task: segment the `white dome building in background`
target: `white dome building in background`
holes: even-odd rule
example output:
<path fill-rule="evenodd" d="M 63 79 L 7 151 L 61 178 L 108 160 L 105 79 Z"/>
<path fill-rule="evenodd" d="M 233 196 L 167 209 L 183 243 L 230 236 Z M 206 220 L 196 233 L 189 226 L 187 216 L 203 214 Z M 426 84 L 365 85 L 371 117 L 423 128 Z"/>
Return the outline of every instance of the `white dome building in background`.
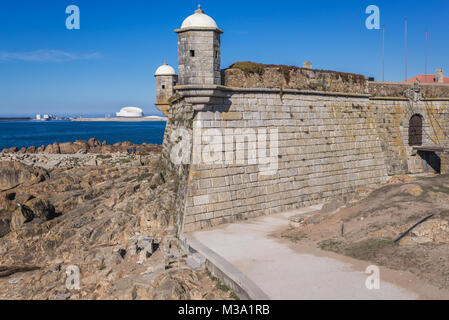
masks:
<path fill-rule="evenodd" d="M 141 118 L 144 116 L 143 111 L 142 109 L 135 107 L 125 107 L 120 110 L 120 112 L 117 112 L 116 115 L 119 118 Z"/>

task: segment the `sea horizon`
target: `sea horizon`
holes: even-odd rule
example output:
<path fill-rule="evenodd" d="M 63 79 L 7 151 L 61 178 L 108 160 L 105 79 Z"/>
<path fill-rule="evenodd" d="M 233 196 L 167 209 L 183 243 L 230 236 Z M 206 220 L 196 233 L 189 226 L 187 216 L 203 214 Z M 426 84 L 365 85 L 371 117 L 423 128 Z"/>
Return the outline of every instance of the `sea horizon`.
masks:
<path fill-rule="evenodd" d="M 77 118 L 81 117 L 86 118 L 105 118 L 108 116 L 112 117 L 112 118 L 116 116 L 116 112 L 106 113 L 82 113 L 78 112 L 78 113 L 73 112 L 67 113 L 62 113 L 42 112 L 36 113 L 3 113 L 5 114 L 0 113 L 0 118 L 36 118 L 36 115 L 40 114 L 41 115 L 46 115 L 44 114 L 52 115 L 59 118 Z M 148 114 L 144 113 L 144 117 L 153 116 L 164 117 L 164 114 L 154 113 Z"/>
<path fill-rule="evenodd" d="M 99 122 L 95 121 L 89 122 L 74 122 L 67 120 L 61 120 L 57 121 L 12 121 L 0 122 L 0 150 L 16 147 L 19 149 L 23 147 L 39 146 L 57 143 L 75 142 L 77 140 L 88 140 L 93 137 L 101 142 L 105 141 L 109 144 L 128 141 L 137 144 L 147 143 L 161 145 L 163 141 L 166 123 L 164 122 Z"/>

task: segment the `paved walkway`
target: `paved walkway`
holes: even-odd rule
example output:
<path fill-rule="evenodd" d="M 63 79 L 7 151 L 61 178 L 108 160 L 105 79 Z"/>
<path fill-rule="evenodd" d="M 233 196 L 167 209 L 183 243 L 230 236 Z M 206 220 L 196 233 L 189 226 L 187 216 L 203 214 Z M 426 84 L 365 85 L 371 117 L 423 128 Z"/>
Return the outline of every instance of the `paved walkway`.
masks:
<path fill-rule="evenodd" d="M 292 212 L 258 218 L 253 220 L 228 225 L 212 230 L 202 231 L 194 233 L 192 237 L 221 256 L 234 266 L 255 283 L 272 299 L 300 300 L 307 299 L 417 299 L 419 294 L 403 289 L 398 286 L 383 280 L 381 270 L 381 290 L 368 290 L 365 284 L 367 277 L 362 270 L 356 270 L 353 264 L 329 257 L 315 255 L 299 252 L 290 247 L 287 241 L 281 241 L 269 235 L 289 225 L 288 216 L 319 210 L 319 206 L 297 210 Z"/>

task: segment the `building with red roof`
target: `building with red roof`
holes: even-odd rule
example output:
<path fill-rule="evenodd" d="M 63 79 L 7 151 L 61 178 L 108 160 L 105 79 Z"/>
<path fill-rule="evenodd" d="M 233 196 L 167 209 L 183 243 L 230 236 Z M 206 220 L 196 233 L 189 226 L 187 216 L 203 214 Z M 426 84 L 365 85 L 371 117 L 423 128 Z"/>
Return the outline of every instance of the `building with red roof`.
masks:
<path fill-rule="evenodd" d="M 449 77 L 444 76 L 443 69 L 438 69 L 435 75 L 424 75 L 426 74 L 419 75 L 407 80 L 406 82 L 410 82 L 412 83 L 416 82 L 423 83 L 440 83 L 449 84 Z"/>

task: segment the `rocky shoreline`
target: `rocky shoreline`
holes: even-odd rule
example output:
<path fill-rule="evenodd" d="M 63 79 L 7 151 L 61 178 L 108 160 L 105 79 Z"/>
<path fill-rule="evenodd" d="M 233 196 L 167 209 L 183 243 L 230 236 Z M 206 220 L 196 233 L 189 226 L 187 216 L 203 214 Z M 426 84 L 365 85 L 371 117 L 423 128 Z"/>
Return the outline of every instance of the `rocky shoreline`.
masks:
<path fill-rule="evenodd" d="M 5 154 L 12 154 L 10 153 L 25 154 L 85 154 L 89 153 L 94 154 L 127 153 L 129 149 L 136 149 L 136 154 L 141 155 L 146 155 L 155 152 L 160 152 L 161 147 L 157 145 L 142 143 L 144 144 L 138 145 L 128 142 L 121 142 L 110 145 L 105 141 L 101 142 L 94 138 L 92 138 L 87 141 L 83 140 L 78 140 L 74 142 L 60 143 L 54 143 L 46 146 L 44 145 L 38 147 L 34 146 L 20 148 L 15 147 L 3 149 L 0 153 Z"/>
<path fill-rule="evenodd" d="M 110 146 L 91 139 L 87 143 L 56 144 L 35 149 L 17 150 L 5 150 L 0 155 L 0 299 L 234 299 L 231 292 L 209 276 L 204 267 L 194 256 L 187 255 L 182 249 L 177 238 L 176 218 L 174 209 L 178 183 L 176 177 L 166 176 L 159 161 L 160 147 L 152 145 L 136 145 L 121 143 Z M 80 270 L 80 288 L 72 288 L 67 283 L 70 270 Z M 137 154 L 128 154 L 127 148 L 136 148 Z"/>

